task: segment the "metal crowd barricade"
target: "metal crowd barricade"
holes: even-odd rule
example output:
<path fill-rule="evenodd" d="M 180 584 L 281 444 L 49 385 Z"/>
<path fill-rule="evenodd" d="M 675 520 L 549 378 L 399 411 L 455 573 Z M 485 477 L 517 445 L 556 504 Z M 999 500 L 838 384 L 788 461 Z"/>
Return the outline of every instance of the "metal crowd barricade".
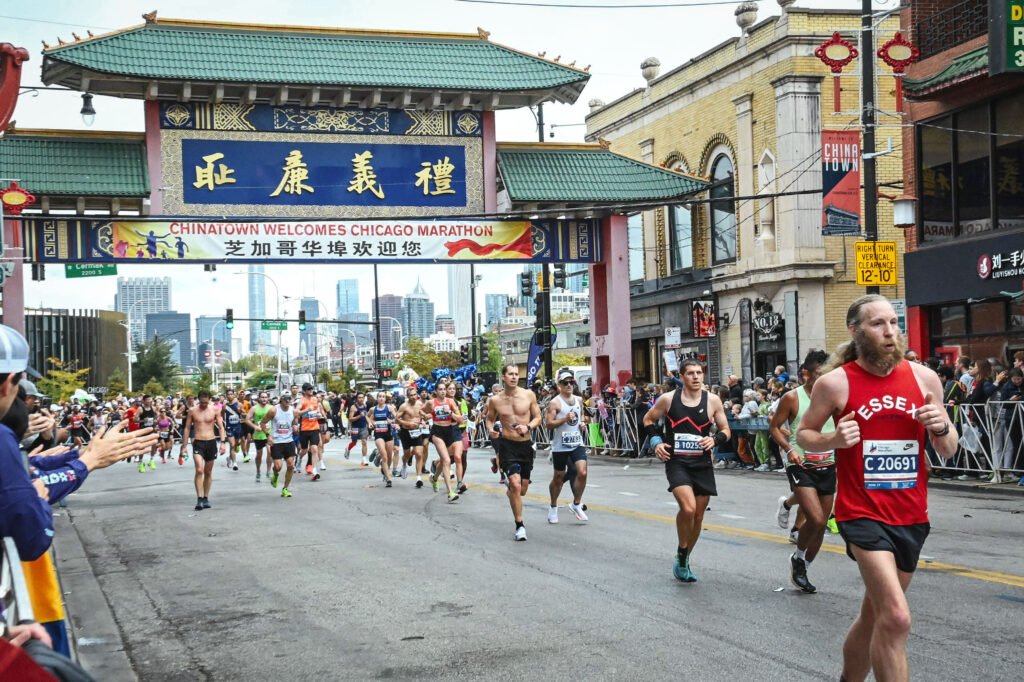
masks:
<path fill-rule="evenodd" d="M 945 478 L 989 480 L 994 483 L 1018 479 L 1024 472 L 1024 401 L 1003 402 L 990 400 L 986 403 L 974 404 L 962 404 L 946 408 L 958 433 L 959 443 L 956 454 L 948 460 L 941 459 L 928 444 L 928 460 L 933 471 Z"/>
<path fill-rule="evenodd" d="M 19 556 L 13 538 L 5 537 L 2 540 L 2 563 L 0 563 L 0 595 L 3 601 L 3 617 L 6 624 L 11 626 L 27 621 L 34 621 L 34 616 Z"/>

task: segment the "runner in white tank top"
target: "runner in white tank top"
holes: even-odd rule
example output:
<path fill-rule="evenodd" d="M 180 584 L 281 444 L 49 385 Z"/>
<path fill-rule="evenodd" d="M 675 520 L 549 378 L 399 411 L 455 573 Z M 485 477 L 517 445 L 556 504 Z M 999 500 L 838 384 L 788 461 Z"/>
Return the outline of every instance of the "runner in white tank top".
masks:
<path fill-rule="evenodd" d="M 558 511 L 557 500 L 565 481 L 569 481 L 573 494 L 573 501 L 568 507 L 580 522 L 589 520 L 582 506 L 582 496 L 586 486 L 587 474 L 587 456 L 583 441 L 582 401 L 572 393 L 575 382 L 573 373 L 566 368 L 558 372 L 557 379 L 560 394 L 551 400 L 545 412 L 545 425 L 552 430 L 551 444 L 554 472 L 549 488 L 551 503 L 548 514 L 548 523 L 558 523 Z"/>
<path fill-rule="evenodd" d="M 280 496 L 286 498 L 292 497 L 290 486 L 295 464 L 296 453 L 294 439 L 294 435 L 297 431 L 296 413 L 291 404 L 291 395 L 283 392 L 277 404 L 269 410 L 259 424 L 261 429 L 266 430 L 266 424 L 271 423 L 270 437 L 271 443 L 270 456 L 273 462 L 273 472 L 270 478 L 271 485 L 276 488 L 282 465 L 282 460 L 286 461 L 285 470 L 285 480 Z"/>

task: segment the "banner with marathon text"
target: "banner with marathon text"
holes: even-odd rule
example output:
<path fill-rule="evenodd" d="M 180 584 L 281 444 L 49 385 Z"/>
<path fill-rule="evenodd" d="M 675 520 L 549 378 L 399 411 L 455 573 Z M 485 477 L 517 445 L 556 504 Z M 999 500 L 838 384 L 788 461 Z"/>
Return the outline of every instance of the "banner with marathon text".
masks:
<path fill-rule="evenodd" d="M 595 262 L 601 260 L 598 225 L 592 220 L 497 221 L 461 219 L 324 221 L 320 220 L 206 220 L 190 218 L 99 220 L 26 218 L 22 221 L 26 253 L 32 262 L 217 263 L 317 262 L 321 263 L 456 262 L 482 261 L 521 262 Z"/>

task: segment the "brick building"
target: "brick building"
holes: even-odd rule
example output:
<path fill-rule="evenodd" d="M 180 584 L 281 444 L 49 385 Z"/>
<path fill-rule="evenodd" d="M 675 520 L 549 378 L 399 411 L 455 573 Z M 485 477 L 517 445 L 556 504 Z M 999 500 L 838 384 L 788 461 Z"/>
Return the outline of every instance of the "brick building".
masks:
<path fill-rule="evenodd" d="M 679 355 L 705 359 L 712 382 L 734 372 L 749 380 L 783 363 L 792 373 L 810 348 L 833 348 L 847 337 L 844 316 L 850 302 L 865 291 L 854 282 L 854 236 L 822 236 L 821 160 L 822 129 L 857 129 L 860 85 L 856 61 L 842 77 L 842 114 L 834 114 L 830 71 L 812 53 L 834 30 L 856 43 L 860 34 L 860 12 L 852 9 L 798 9 L 781 0 L 782 15 L 758 21 L 746 5 L 736 10 L 742 33 L 662 75 L 656 59 L 646 59 L 641 68 L 648 85 L 607 104 L 593 100 L 587 122 L 588 140 L 609 139 L 613 151 L 713 181 L 709 196 L 690 204 L 657 208 L 629 217 L 629 236 L 634 374 L 643 379 L 659 378 L 666 327 L 680 327 L 682 339 Z M 901 180 L 900 130 L 896 116 L 880 116 L 876 136 L 880 149 L 892 138 L 894 151 L 877 159 L 880 184 Z M 879 239 L 897 241 L 901 259 L 903 234 L 892 226 L 892 206 L 884 200 L 879 203 Z M 892 80 L 881 62 L 879 108 L 884 112 L 895 111 Z M 876 34 L 883 41 L 899 29 L 898 17 L 884 19 Z M 902 298 L 902 283 L 881 289 L 890 298 Z"/>

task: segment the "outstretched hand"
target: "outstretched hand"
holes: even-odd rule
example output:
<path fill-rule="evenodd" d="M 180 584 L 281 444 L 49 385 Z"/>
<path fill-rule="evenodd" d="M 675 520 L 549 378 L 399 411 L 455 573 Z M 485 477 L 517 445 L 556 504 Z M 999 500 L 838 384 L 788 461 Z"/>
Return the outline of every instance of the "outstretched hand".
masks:
<path fill-rule="evenodd" d="M 128 423 L 124 423 L 108 430 L 104 433 L 93 438 L 80 457 L 90 470 L 106 468 L 117 462 L 135 455 L 140 455 L 150 450 L 157 443 L 158 435 L 153 428 L 149 427 L 130 432 L 124 430 Z"/>

